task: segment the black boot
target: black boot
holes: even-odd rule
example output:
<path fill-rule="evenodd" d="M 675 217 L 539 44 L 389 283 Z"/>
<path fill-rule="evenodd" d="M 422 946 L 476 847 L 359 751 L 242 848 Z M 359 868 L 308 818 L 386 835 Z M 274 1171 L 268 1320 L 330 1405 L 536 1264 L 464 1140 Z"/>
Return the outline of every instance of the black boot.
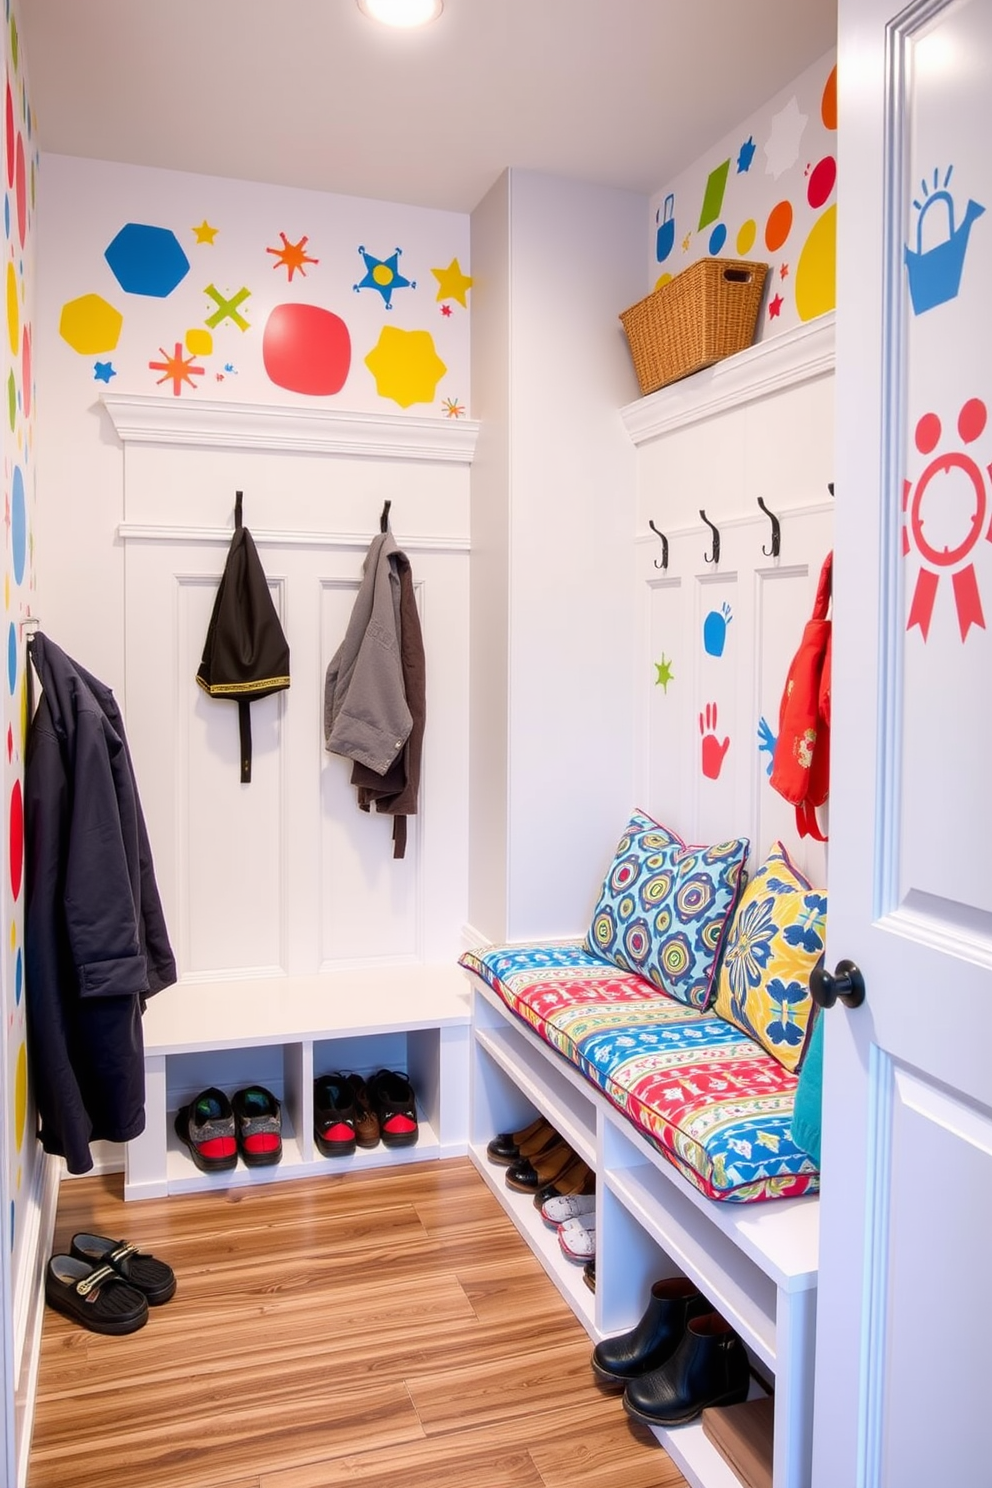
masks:
<path fill-rule="evenodd" d="M 709 1311 L 710 1305 L 687 1278 L 676 1277 L 656 1282 L 652 1287 L 648 1306 L 640 1321 L 628 1332 L 602 1341 L 596 1345 L 591 1360 L 593 1371 L 602 1383 L 620 1388 L 637 1376 L 658 1368 L 670 1358 L 681 1341 L 689 1319 Z"/>
<path fill-rule="evenodd" d="M 673 1427 L 695 1420 L 705 1407 L 735 1404 L 747 1399 L 750 1381 L 749 1361 L 743 1343 L 719 1314 L 712 1312 L 689 1321 L 684 1337 L 670 1360 L 658 1369 L 630 1381 L 624 1393 L 624 1407 L 631 1416 L 649 1426 Z"/>

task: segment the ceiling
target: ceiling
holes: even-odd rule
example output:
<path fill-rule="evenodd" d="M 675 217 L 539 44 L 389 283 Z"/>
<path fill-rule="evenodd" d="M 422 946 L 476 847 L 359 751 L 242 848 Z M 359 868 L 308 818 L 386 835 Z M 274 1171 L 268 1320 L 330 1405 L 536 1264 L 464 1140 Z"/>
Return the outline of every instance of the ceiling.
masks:
<path fill-rule="evenodd" d="M 22 0 L 17 8 L 41 150 L 470 212 L 507 165 L 652 194 L 836 43 L 836 0 L 517 0 L 446 0 L 442 18 L 420 32 L 389 31 L 370 22 L 352 0 Z"/>

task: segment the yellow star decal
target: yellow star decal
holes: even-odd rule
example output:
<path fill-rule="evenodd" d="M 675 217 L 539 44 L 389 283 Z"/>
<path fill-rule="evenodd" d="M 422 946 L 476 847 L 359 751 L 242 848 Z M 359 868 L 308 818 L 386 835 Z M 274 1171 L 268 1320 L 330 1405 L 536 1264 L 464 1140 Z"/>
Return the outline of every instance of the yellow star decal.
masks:
<path fill-rule="evenodd" d="M 216 235 L 219 229 L 211 226 L 205 218 L 200 225 L 192 228 L 198 244 L 202 243 L 213 244 Z"/>
<path fill-rule="evenodd" d="M 438 301 L 449 299 L 457 300 L 462 306 L 467 308 L 466 292 L 473 284 L 473 278 L 463 274 L 457 258 L 454 258 L 447 268 L 432 268 L 431 272 L 439 283 L 439 289 L 436 297 Z"/>

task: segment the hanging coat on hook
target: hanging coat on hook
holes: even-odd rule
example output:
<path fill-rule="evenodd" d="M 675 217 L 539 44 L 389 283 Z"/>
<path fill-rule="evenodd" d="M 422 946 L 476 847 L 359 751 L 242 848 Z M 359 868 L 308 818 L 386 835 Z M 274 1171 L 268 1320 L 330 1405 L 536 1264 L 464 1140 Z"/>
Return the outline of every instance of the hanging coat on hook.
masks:
<path fill-rule="evenodd" d="M 250 783 L 252 758 L 250 703 L 290 686 L 289 648 L 278 618 L 252 536 L 242 522 L 242 492 L 237 491 L 235 509 L 235 529 L 208 628 L 203 655 L 195 680 L 211 697 L 234 700 L 238 703 L 241 771 L 241 783 Z"/>
<path fill-rule="evenodd" d="M 831 601 L 832 551 L 822 565 L 812 616 L 805 626 L 802 640 L 790 666 L 780 708 L 779 730 L 771 776 L 771 786 L 795 807 L 798 835 L 827 841 L 819 827 L 815 808 L 826 803 L 829 787 L 831 676 L 831 620 L 827 617 Z"/>

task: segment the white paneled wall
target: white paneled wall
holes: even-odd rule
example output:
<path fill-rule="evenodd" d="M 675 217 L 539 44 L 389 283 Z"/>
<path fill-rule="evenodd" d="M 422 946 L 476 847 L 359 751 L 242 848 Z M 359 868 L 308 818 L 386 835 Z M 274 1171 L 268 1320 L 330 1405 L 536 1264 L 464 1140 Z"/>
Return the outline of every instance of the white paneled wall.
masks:
<path fill-rule="evenodd" d="M 145 438 L 128 445 L 125 463 L 125 579 L 127 720 L 163 900 L 183 978 L 208 980 L 317 973 L 353 965 L 448 961 L 456 955 L 467 906 L 468 462 L 383 458 L 359 461 L 287 451 L 192 449 L 173 436 L 165 445 Z M 427 658 L 428 713 L 418 815 L 410 818 L 406 857 L 392 857 L 392 818 L 358 810 L 349 761 L 328 754 L 323 745 L 323 684 L 326 667 L 344 636 L 384 499 L 391 500 L 394 535 L 411 560 Z M 291 651 L 291 688 L 252 704 L 252 783 L 240 784 L 237 706 L 209 698 L 194 681 L 229 543 L 235 487 L 245 491 L 245 511 Z"/>
<path fill-rule="evenodd" d="M 767 734 L 777 735 L 780 703 L 788 669 L 810 613 L 823 559 L 832 545 L 833 504 L 826 485 L 832 478 L 833 387 L 826 363 L 832 355 L 832 322 L 805 329 L 775 351 L 759 347 L 624 409 L 624 419 L 638 447 L 639 530 L 636 561 L 640 606 L 637 689 L 637 804 L 694 842 L 712 842 L 743 834 L 752 841 L 752 867 L 760 862 L 775 839 L 783 839 L 798 865 L 818 883 L 826 882 L 826 848 L 797 835 L 794 810 L 770 786 Z M 757 506 L 758 495 L 780 519 L 781 551 L 772 556 L 772 522 Z M 713 562 L 713 534 L 699 510 L 720 530 L 720 562 Z M 660 533 L 668 539 L 666 568 Z"/>

